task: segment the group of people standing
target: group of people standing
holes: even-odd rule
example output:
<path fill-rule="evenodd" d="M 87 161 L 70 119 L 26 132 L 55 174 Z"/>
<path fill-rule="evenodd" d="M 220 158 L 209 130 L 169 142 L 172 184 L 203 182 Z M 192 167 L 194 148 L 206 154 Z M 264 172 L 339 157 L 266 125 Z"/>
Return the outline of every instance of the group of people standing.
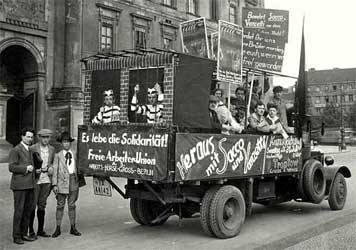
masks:
<path fill-rule="evenodd" d="M 70 233 L 76 236 L 82 235 L 76 228 L 76 209 L 75 202 L 77 201 L 79 192 L 79 186 L 85 185 L 84 178 L 78 174 L 78 170 L 76 165 L 75 154 L 71 148 L 71 144 L 74 140 L 68 132 L 63 132 L 57 140 L 61 145 L 63 149 L 56 154 L 54 147 L 49 144 L 52 135 L 52 131 L 48 129 L 42 129 L 37 133 L 39 141 L 32 146 L 35 134 L 33 128 L 23 128 L 21 132 L 21 142 L 10 151 L 9 158 L 9 170 L 12 174 L 10 187 L 13 191 L 14 201 L 13 232 L 13 241 L 17 244 L 24 244 L 24 241 L 32 241 L 36 240 L 38 236 L 43 237 L 58 237 L 61 233 L 61 225 L 66 199 L 68 202 L 68 211 L 71 227 Z M 47 199 L 51 192 L 52 189 L 57 199 L 56 218 L 56 231 L 51 235 L 44 230 Z M 33 226 L 36 215 L 37 209 L 38 229 L 36 234 Z"/>
<path fill-rule="evenodd" d="M 246 89 L 241 86 L 237 87 L 235 91 L 235 97 L 231 104 L 230 111 L 224 102 L 223 91 L 222 89 L 215 89 L 209 100 L 209 109 L 211 125 L 217 132 L 225 134 L 246 132 L 248 133 L 281 134 L 284 138 L 288 138 L 288 133 L 292 132 L 292 129 L 288 127 L 287 120 L 287 111 L 286 104 L 282 97 L 283 88 L 280 86 L 275 86 L 273 89 L 273 96 L 266 101 L 267 105 L 262 101 L 259 88 L 258 81 L 253 81 L 252 93 L 248 94 Z M 250 102 L 247 101 L 250 96 L 251 98 Z M 250 104 L 248 111 L 247 109 L 248 103 Z"/>

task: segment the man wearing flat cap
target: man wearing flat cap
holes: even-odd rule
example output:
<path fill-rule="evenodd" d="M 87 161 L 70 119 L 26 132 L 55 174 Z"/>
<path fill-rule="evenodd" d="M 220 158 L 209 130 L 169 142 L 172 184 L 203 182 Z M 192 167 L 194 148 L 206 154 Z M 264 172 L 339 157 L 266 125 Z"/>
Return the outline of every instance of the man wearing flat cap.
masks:
<path fill-rule="evenodd" d="M 71 148 L 71 144 L 74 140 L 68 132 L 63 132 L 60 137 L 56 140 L 61 143 L 63 147 L 63 149 L 55 155 L 53 166 L 53 175 L 52 180 L 53 190 L 56 196 L 57 201 L 56 216 L 56 229 L 52 236 L 53 238 L 58 237 L 61 233 L 61 224 L 64 212 L 66 200 L 68 200 L 68 213 L 71 225 L 70 234 L 77 236 L 80 236 L 81 234 L 76 228 L 75 221 L 76 223 L 76 207 L 75 202 L 77 201 L 79 193 L 79 186 L 80 186 L 78 174 L 78 169 L 76 165 L 76 157 L 74 153 Z"/>
<path fill-rule="evenodd" d="M 30 217 L 29 230 L 29 235 L 33 237 L 36 236 L 33 225 L 35 216 L 36 208 L 37 206 L 37 211 L 38 227 L 37 236 L 45 237 L 49 237 L 51 236 L 44 231 L 45 215 L 46 202 L 51 190 L 51 180 L 53 173 L 53 163 L 55 150 L 53 146 L 49 145 L 49 142 L 51 138 L 52 131 L 48 129 L 41 129 L 38 133 L 39 142 L 31 146 L 30 150 L 33 154 L 34 160 L 37 154 L 40 160 L 38 160 L 41 164 L 36 172 L 40 172 L 36 176 L 34 190 L 34 207 Z"/>
<path fill-rule="evenodd" d="M 284 127 L 288 127 L 287 118 L 287 113 L 286 104 L 284 100 L 282 98 L 283 87 L 279 86 L 275 86 L 273 89 L 273 96 L 268 103 L 272 103 L 276 105 L 277 105 L 278 109 L 277 110 L 277 115 L 279 118 L 281 122 Z"/>

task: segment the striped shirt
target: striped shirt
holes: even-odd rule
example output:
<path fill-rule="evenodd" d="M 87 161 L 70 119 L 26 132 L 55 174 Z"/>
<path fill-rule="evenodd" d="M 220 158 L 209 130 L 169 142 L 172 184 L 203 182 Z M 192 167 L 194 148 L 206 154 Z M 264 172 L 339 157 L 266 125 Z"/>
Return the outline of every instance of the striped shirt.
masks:
<path fill-rule="evenodd" d="M 93 118 L 92 123 L 97 124 L 104 124 L 119 121 L 120 119 L 119 114 L 120 116 L 120 108 L 116 105 L 114 105 L 110 107 L 105 105 L 106 106 L 101 107 L 97 115 Z"/>
<path fill-rule="evenodd" d="M 145 115 L 147 119 L 147 123 L 153 124 L 154 123 L 159 123 L 163 121 L 163 117 L 162 113 L 164 107 L 162 103 L 163 99 L 163 94 L 159 94 L 161 95 L 158 95 L 158 103 L 155 105 L 148 104 L 144 105 L 140 105 L 137 103 L 137 99 L 136 95 L 133 96 L 131 104 L 131 111 L 133 111 L 139 114 Z"/>

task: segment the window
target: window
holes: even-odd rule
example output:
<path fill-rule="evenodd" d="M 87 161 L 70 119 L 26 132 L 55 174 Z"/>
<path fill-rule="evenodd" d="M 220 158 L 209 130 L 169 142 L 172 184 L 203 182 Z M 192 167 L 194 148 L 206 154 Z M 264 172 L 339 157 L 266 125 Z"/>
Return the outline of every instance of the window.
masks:
<path fill-rule="evenodd" d="M 333 88 L 334 92 L 335 91 L 337 90 L 337 86 L 334 85 Z"/>
<path fill-rule="evenodd" d="M 336 103 L 337 103 L 337 95 L 334 95 L 333 98 L 333 102 Z"/>
<path fill-rule="evenodd" d="M 349 102 L 353 102 L 354 101 L 352 93 L 350 96 L 349 94 Z"/>
<path fill-rule="evenodd" d="M 101 44 L 100 48 L 102 52 L 109 52 L 113 50 L 113 27 L 112 25 L 107 23 L 103 23 L 101 26 Z"/>
<path fill-rule="evenodd" d="M 327 96 L 325 96 L 325 102 L 328 103 L 329 103 L 329 97 Z"/>
<path fill-rule="evenodd" d="M 316 97 L 315 98 L 315 103 L 319 104 L 320 102 L 320 97 L 318 96 Z"/>
<path fill-rule="evenodd" d="M 136 29 L 134 35 L 134 48 L 137 49 L 145 49 L 146 47 L 146 35 L 145 31 L 140 29 Z"/>
<path fill-rule="evenodd" d="M 172 8 L 176 8 L 176 0 L 162 0 L 162 5 L 164 5 Z"/>
<path fill-rule="evenodd" d="M 196 15 L 198 14 L 197 7 L 197 1 L 195 0 L 188 0 L 187 3 L 188 4 L 187 8 L 187 12 L 192 14 Z"/>
<path fill-rule="evenodd" d="M 231 4 L 229 8 L 229 22 L 234 23 L 236 23 L 237 19 L 236 21 L 237 18 L 236 15 L 237 17 L 237 11 L 236 6 Z"/>
<path fill-rule="evenodd" d="M 163 38 L 163 49 L 170 50 L 174 49 L 173 48 L 173 43 L 172 39 L 171 39 L 167 37 Z"/>
<path fill-rule="evenodd" d="M 341 102 L 345 102 L 345 95 L 341 95 Z"/>
<path fill-rule="evenodd" d="M 98 44 L 99 44 L 98 48 L 100 52 L 105 53 L 115 50 L 115 36 L 119 18 L 119 15 L 122 10 L 115 7 L 104 5 L 106 4 L 97 3 L 96 6 L 98 7 L 99 17 L 99 40 Z"/>
<path fill-rule="evenodd" d="M 168 50 L 176 50 L 176 44 L 178 29 L 179 27 L 176 25 L 172 23 L 172 21 L 166 19 L 165 21 L 161 21 L 160 23 L 161 27 L 161 45 L 163 49 Z"/>
<path fill-rule="evenodd" d="M 219 19 L 218 12 L 218 7 L 217 0 L 211 0 L 211 19 L 217 21 Z"/>

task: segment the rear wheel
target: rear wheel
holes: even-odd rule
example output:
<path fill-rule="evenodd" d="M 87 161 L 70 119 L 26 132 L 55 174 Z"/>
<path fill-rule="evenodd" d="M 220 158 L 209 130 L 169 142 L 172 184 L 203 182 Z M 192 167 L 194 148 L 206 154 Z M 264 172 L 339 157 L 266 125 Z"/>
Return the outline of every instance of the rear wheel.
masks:
<path fill-rule="evenodd" d="M 326 187 L 326 180 L 324 174 L 322 165 L 319 161 L 313 160 L 312 159 L 305 167 L 303 177 L 304 191 L 308 201 L 315 203 L 319 203 L 324 199 Z"/>
<path fill-rule="evenodd" d="M 346 201 L 347 193 L 347 188 L 346 181 L 344 177 L 341 173 L 337 173 L 332 184 L 329 195 L 328 200 L 329 205 L 332 210 L 339 210 L 343 209 L 344 206 Z"/>
<path fill-rule="evenodd" d="M 142 219 L 139 217 L 138 212 L 138 199 L 134 198 L 131 198 L 130 201 L 130 211 L 133 218 L 136 222 L 142 225 L 144 225 Z"/>
<path fill-rule="evenodd" d="M 134 219 L 139 223 L 142 225 L 146 225 L 155 226 L 164 224 L 168 219 L 168 217 L 165 217 L 154 222 L 153 221 L 157 219 L 159 215 L 163 213 L 166 208 L 163 204 L 157 201 L 145 200 L 141 199 L 137 199 L 137 203 L 136 205 L 137 207 L 135 216 L 136 216 L 138 220 L 135 219 L 134 214 L 133 215 Z"/>
<path fill-rule="evenodd" d="M 214 234 L 211 228 L 210 221 L 210 208 L 211 202 L 215 194 L 219 188 L 219 186 L 214 186 L 207 190 L 203 198 L 202 203 L 200 209 L 200 214 L 201 220 L 200 218 L 202 228 L 205 233 L 212 236 Z"/>
<path fill-rule="evenodd" d="M 210 223 L 212 231 L 216 237 L 221 238 L 230 238 L 236 236 L 240 231 L 245 219 L 246 211 L 246 207 L 244 197 L 240 190 L 234 186 L 228 185 L 220 188 L 215 194 L 211 202 L 210 209 Z"/>

